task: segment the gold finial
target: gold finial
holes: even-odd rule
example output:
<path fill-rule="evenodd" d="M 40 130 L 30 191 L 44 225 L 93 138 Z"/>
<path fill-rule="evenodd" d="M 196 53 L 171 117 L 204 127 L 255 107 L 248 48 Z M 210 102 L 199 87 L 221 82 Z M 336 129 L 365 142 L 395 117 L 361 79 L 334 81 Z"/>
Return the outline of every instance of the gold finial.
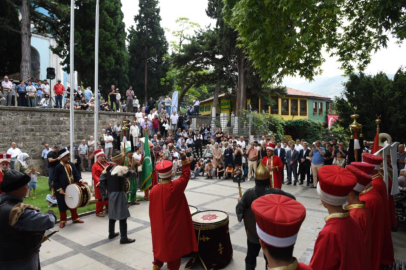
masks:
<path fill-rule="evenodd" d="M 360 137 L 361 136 L 362 138 L 362 130 L 363 126 L 357 122 L 357 118 L 359 118 L 359 115 L 358 114 L 354 114 L 350 116 L 352 117 L 350 118 L 354 119 L 353 123 L 349 126 L 349 128 L 351 132 L 351 139 L 353 139 L 353 132 L 356 131 L 361 131 Z"/>
<path fill-rule="evenodd" d="M 127 130 L 129 129 L 127 125 L 127 121 L 125 120 L 124 119 L 123 124 L 122 130 L 126 131 Z"/>
<path fill-rule="evenodd" d="M 270 173 L 268 169 L 268 167 L 267 169 L 261 161 L 260 163 L 256 170 L 255 175 L 255 179 L 258 180 L 269 180 L 270 178 Z"/>
<path fill-rule="evenodd" d="M 382 122 L 380 118 L 381 118 L 381 115 L 377 116 L 379 115 L 376 115 L 377 119 L 375 121 L 377 125 L 377 131 L 379 134 L 380 128 L 381 127 L 379 127 L 381 122 Z"/>

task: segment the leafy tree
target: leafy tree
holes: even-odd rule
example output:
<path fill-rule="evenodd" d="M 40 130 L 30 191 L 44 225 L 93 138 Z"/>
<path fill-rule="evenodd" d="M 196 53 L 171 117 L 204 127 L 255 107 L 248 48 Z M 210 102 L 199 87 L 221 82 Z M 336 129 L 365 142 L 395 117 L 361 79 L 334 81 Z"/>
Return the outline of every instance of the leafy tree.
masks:
<path fill-rule="evenodd" d="M 125 25 L 123 21 L 123 14 L 121 10 L 122 5 L 120 0 L 113 0 L 109 1 L 100 1 L 100 19 L 99 42 L 99 84 L 103 86 L 103 89 L 109 89 L 110 85 L 114 85 L 118 87 L 123 91 L 128 87 L 128 55 L 125 42 L 126 38 Z M 87 86 L 94 86 L 94 56 L 95 34 L 95 0 L 76 0 L 75 21 L 75 69 L 78 73 L 78 85 L 83 84 Z M 57 46 L 51 49 L 63 59 L 63 64 L 66 65 L 65 70 L 70 71 L 70 66 L 69 25 L 65 25 L 60 29 L 51 30 L 53 35 L 57 41 Z M 64 16 L 63 20 L 67 23 L 70 18 Z"/>
<path fill-rule="evenodd" d="M 160 10 L 158 7 L 159 0 L 139 0 L 139 14 L 135 16 L 135 21 L 137 25 L 136 29 L 130 27 L 129 42 L 130 63 L 129 72 L 130 83 L 137 91 L 143 89 L 142 97 L 147 101 L 148 95 L 153 97 L 170 92 L 172 85 L 171 81 L 167 84 L 161 85 L 161 79 L 166 77 L 166 74 L 169 69 L 169 63 L 166 56 L 168 52 L 168 45 L 164 31 L 160 24 L 161 19 L 160 14 Z"/>
<path fill-rule="evenodd" d="M 0 42 L 0 57 L 2 63 L 0 67 L 0 75 L 8 75 L 19 71 L 20 67 L 21 57 L 21 35 L 5 27 L 0 27 L 0 35 L 5 42 Z M 13 6 L 9 4 L 7 0 L 0 0 L 0 6 L 2 7 L 0 10 L 0 20 L 4 24 L 6 24 L 18 31 L 20 31 L 20 24 L 18 16 L 18 11 Z"/>
<path fill-rule="evenodd" d="M 358 122 L 363 125 L 363 133 L 365 140 L 373 140 L 376 132 L 376 126 L 375 119 L 380 115 L 382 122 L 380 126 L 380 131 L 390 134 L 394 140 L 403 142 L 406 138 L 406 125 L 404 121 L 402 113 L 406 105 L 406 72 L 404 68 L 400 68 L 397 72 L 393 80 L 389 79 L 385 74 L 381 72 L 373 76 L 362 73 L 350 75 L 348 82 L 344 83 L 345 89 L 341 97 L 336 98 L 336 110 L 340 118 L 339 125 L 347 129 L 353 120 L 349 117 L 355 113 L 359 115 Z"/>
<path fill-rule="evenodd" d="M 272 0 L 268 1 L 253 1 L 225 0 L 225 10 L 229 10 L 227 14 L 227 22 L 240 33 L 238 40 L 266 83 L 280 83 L 285 76 L 293 76 L 298 75 L 310 80 L 321 73 L 320 65 L 325 61 L 321 53 L 322 48 L 326 48 L 330 55 L 338 57 L 347 73 L 354 72 L 353 61 L 357 64 L 357 69 L 362 70 L 369 64 L 371 54 L 381 47 L 386 47 L 389 33 L 393 32 L 400 41 L 406 37 L 405 25 L 406 19 L 406 1 L 398 0 L 360 1 L 356 0 L 321 1 L 308 0 L 302 1 Z"/>

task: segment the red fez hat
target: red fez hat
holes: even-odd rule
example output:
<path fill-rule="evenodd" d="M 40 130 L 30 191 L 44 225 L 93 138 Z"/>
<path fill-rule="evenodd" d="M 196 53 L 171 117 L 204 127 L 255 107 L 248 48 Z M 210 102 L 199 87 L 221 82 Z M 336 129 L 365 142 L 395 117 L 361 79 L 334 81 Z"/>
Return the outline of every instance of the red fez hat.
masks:
<path fill-rule="evenodd" d="M 359 170 L 363 172 L 368 175 L 372 175 L 373 172 L 375 168 L 375 166 L 368 163 L 362 162 L 352 162 L 351 165 L 355 167 Z"/>
<path fill-rule="evenodd" d="M 357 182 L 356 177 L 349 171 L 341 167 L 333 165 L 328 165 L 322 167 L 318 172 L 318 177 L 319 181 L 317 187 L 317 191 L 321 199 L 325 202 L 331 205 L 335 206 L 339 206 L 344 204 L 347 200 L 348 195 L 353 189 Z"/>
<path fill-rule="evenodd" d="M 381 165 L 383 161 L 383 158 L 380 156 L 375 155 L 367 153 L 364 153 L 362 154 L 363 162 L 365 162 L 375 166 L 375 170 L 379 170 Z"/>
<path fill-rule="evenodd" d="M 172 174 L 172 170 L 173 164 L 171 161 L 167 160 L 164 160 L 156 164 L 155 168 L 158 173 L 159 177 L 162 179 L 170 178 Z"/>
<path fill-rule="evenodd" d="M 9 154 L 4 153 L 0 153 L 0 164 L 6 164 L 10 163 L 11 155 Z"/>
<path fill-rule="evenodd" d="M 356 185 L 353 189 L 358 192 L 362 192 L 368 184 L 372 181 L 372 177 L 351 164 L 346 166 L 346 169 L 356 176 L 357 180 L 357 184 Z"/>
<path fill-rule="evenodd" d="M 251 208 L 254 214 L 257 224 L 257 232 L 260 239 L 270 246 L 282 248 L 291 246 L 295 244 L 300 227 L 306 216 L 306 211 L 304 206 L 300 203 L 286 196 L 273 194 L 271 195 L 262 196 L 253 202 Z"/>
<path fill-rule="evenodd" d="M 104 156 L 105 154 L 102 149 L 98 149 L 94 151 L 94 155 L 97 159 L 98 156 Z"/>
<path fill-rule="evenodd" d="M 275 148 L 275 144 L 270 142 L 266 145 L 266 150 L 272 150 L 272 152 Z"/>

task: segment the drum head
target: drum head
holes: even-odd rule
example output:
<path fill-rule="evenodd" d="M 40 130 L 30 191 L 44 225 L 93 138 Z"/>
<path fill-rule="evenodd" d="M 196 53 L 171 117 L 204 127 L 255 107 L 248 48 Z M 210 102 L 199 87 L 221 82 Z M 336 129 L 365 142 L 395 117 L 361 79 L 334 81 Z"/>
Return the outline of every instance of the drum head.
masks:
<path fill-rule="evenodd" d="M 197 213 L 195 213 L 192 217 L 194 224 L 214 224 L 222 222 L 226 220 L 228 220 L 228 214 L 222 211 L 214 210 L 206 210 L 208 211 L 204 211 Z"/>
<path fill-rule="evenodd" d="M 196 207 L 189 205 L 189 207 L 191 215 L 192 215 L 198 212 L 198 209 Z"/>
<path fill-rule="evenodd" d="M 77 208 L 80 201 L 80 193 L 79 186 L 78 186 L 75 184 L 70 184 L 72 185 L 68 185 L 65 191 L 66 195 L 65 194 L 65 202 L 67 206 L 71 209 Z M 72 197 L 70 198 L 67 196 L 67 194 L 68 195 Z"/>

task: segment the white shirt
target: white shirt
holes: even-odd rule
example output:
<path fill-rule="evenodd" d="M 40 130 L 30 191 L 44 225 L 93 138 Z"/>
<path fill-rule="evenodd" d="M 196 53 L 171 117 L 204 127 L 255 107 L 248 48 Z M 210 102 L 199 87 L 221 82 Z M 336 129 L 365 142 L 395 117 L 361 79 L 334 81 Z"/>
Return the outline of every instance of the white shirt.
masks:
<path fill-rule="evenodd" d="M 105 147 L 106 148 L 111 148 L 113 147 L 113 143 L 111 142 L 107 142 L 107 140 L 114 140 L 112 136 L 110 135 L 104 135 Z"/>
<path fill-rule="evenodd" d="M 136 115 L 135 116 L 137 119 L 142 118 L 142 112 L 138 112 L 134 114 Z"/>
<path fill-rule="evenodd" d="M 299 144 L 298 146 L 296 143 L 294 149 L 299 152 L 301 152 L 299 151 L 303 149 L 302 145 Z"/>
<path fill-rule="evenodd" d="M 130 128 L 130 134 L 134 137 L 138 137 L 140 132 L 139 131 L 139 127 L 136 125 L 132 125 Z"/>
<path fill-rule="evenodd" d="M 136 161 L 141 161 L 142 155 L 141 154 L 137 154 L 136 151 L 133 155 L 133 159 L 138 160 Z"/>
<path fill-rule="evenodd" d="M 5 82 L 7 81 L 2 81 L 2 87 L 5 88 L 10 88 L 8 89 L 4 89 L 4 91 L 11 91 L 12 86 L 13 86 L 11 81 Z"/>
<path fill-rule="evenodd" d="M 19 148 L 16 147 L 15 149 L 11 147 L 12 148 L 10 148 L 6 151 L 8 152 L 6 153 L 11 155 L 11 160 L 16 160 L 17 156 L 23 153 L 22 152 Z"/>
<path fill-rule="evenodd" d="M 154 115 L 150 113 L 151 114 L 147 114 L 149 115 L 147 116 L 150 121 L 152 121 L 152 120 L 154 117 Z"/>
<path fill-rule="evenodd" d="M 48 106 L 49 104 L 50 99 L 42 98 L 39 105 L 44 106 Z"/>
<path fill-rule="evenodd" d="M 194 102 L 194 106 L 199 106 L 200 105 L 200 101 L 198 100 L 197 100 Z"/>
<path fill-rule="evenodd" d="M 178 115 L 175 114 L 174 116 L 173 113 L 170 117 L 171 123 L 172 125 L 176 125 L 178 120 Z"/>
<path fill-rule="evenodd" d="M 237 141 L 237 145 L 241 146 L 242 149 L 245 149 L 246 145 L 245 141 Z"/>
<path fill-rule="evenodd" d="M 50 87 L 47 83 L 47 85 L 43 84 L 41 86 L 42 90 L 46 93 L 45 94 L 49 95 L 50 93 Z"/>

